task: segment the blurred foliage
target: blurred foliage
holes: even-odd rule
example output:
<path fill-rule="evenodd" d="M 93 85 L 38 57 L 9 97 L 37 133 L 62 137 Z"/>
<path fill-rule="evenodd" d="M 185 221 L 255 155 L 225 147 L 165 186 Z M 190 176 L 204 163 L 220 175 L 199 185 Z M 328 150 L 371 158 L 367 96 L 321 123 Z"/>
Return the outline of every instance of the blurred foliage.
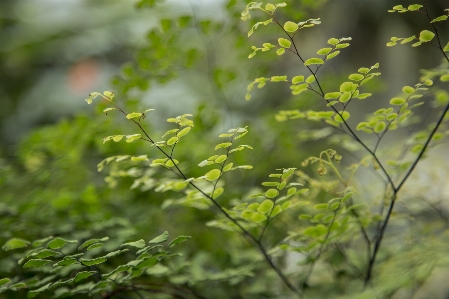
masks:
<path fill-rule="evenodd" d="M 408 59 L 403 66 L 377 48 L 376 39 L 384 46 L 393 35 L 406 39 L 412 35 L 424 43 L 433 39 L 421 31 L 433 29 L 423 15 L 407 13 L 388 17 L 386 1 L 365 5 L 352 1 L 286 1 L 288 6 L 275 12 L 280 22 L 314 20 L 320 17 L 323 24 L 301 31 L 296 38 L 304 57 L 312 57 L 331 37 L 352 36 L 338 57 L 320 67 L 320 84 L 324 90 L 333 92 L 343 108 L 356 94 L 343 101 L 342 94 L 357 90 L 344 81 L 370 75 L 360 94 L 374 94 L 372 98 L 351 103 L 350 124 L 369 146 L 376 149 L 384 135 L 386 140 L 379 147 L 380 161 L 373 160 L 355 139 L 341 133 L 345 128 L 336 114 L 321 114 L 331 107 L 314 93 L 285 86 L 284 74 L 293 85 L 305 82 L 312 88 L 302 62 L 286 51 L 282 56 L 263 48 L 264 42 L 278 46 L 279 28 L 260 25 L 248 39 L 248 32 L 256 22 L 267 20 L 257 11 L 248 22 L 241 22 L 241 14 L 250 1 L 139 1 L 72 1 L 53 8 L 54 2 L 4 1 L 0 4 L 0 75 L 2 144 L 0 154 L 0 244 L 0 298 L 53 297 L 84 298 L 290 298 L 296 296 L 274 269 L 283 272 L 301 298 L 425 298 L 421 293 L 433 291 L 436 298 L 447 296 L 446 288 L 431 289 L 439 269 L 447 269 L 447 193 L 444 182 L 436 182 L 436 178 L 447 178 L 444 155 L 436 148 L 449 133 L 446 116 L 429 147 L 429 164 L 416 170 L 418 179 L 402 188 L 373 272 L 373 280 L 365 290 L 363 283 L 368 268 L 364 229 L 375 242 L 394 190 L 388 189 L 378 165 L 381 160 L 395 181 L 401 181 L 435 126 L 439 114 L 449 102 L 447 83 L 448 63 L 437 57 L 436 50 L 425 44 L 411 52 L 408 45 L 397 45 L 399 53 Z M 176 137 L 175 143 L 159 149 L 169 149 L 179 163 L 177 173 L 153 143 L 126 142 L 128 135 L 143 134 L 135 124 L 141 125 L 156 142 Z M 86 110 L 82 100 L 91 90 L 114 89 L 114 106 L 109 92 L 96 99 L 94 112 Z M 225 168 L 232 149 L 238 149 L 232 155 L 233 170 L 218 180 L 210 165 Z M 250 103 L 244 100 L 247 87 L 256 78 L 265 78 L 262 91 L 254 83 Z M 447 13 L 444 2 L 434 2 L 427 7 L 434 17 Z M 423 95 L 423 105 L 413 109 L 407 104 L 411 95 Z M 193 177 L 208 198 L 182 182 Z M 447 25 L 441 19 L 440 39 L 448 41 Z M 189 112 L 192 125 L 173 118 Z M 248 243 L 235 224 L 256 238 Z M 104 136 L 122 136 L 121 142 L 104 142 Z M 215 147 L 228 141 L 219 134 L 230 134 L 232 146 Z M 379 60 L 382 72 L 395 74 L 385 80 L 377 72 Z M 256 56 L 248 60 L 252 46 L 261 47 Z M 218 208 L 210 202 L 222 189 Z M 389 106 L 399 110 L 396 124 Z M 134 115 L 119 117 L 118 107 Z M 369 27 L 376 22 L 375 15 L 383 15 L 378 27 Z M 358 68 L 373 65 L 370 74 Z M 391 39 L 389 46 L 402 43 L 400 39 Z M 402 20 L 401 26 L 382 29 Z M 234 142 L 236 132 L 246 135 Z M 111 74 L 110 89 L 104 83 Z M 289 48 L 285 41 L 279 41 L 280 47 Z M 189 134 L 177 135 L 185 127 Z"/>

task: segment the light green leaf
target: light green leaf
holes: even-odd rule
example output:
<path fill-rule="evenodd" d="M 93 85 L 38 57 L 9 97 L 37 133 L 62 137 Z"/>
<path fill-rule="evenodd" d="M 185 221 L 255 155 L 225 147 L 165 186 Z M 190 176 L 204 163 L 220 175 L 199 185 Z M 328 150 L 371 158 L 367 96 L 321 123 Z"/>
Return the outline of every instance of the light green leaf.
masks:
<path fill-rule="evenodd" d="M 233 144 L 230 142 L 226 142 L 228 143 L 224 143 L 218 144 L 215 148 L 215 150 L 222 148 L 227 148 L 231 146 Z"/>
<path fill-rule="evenodd" d="M 121 245 L 120 247 L 123 247 L 128 246 L 137 248 L 141 249 L 141 248 L 145 247 L 146 244 L 144 240 L 142 239 L 140 239 L 140 240 L 132 242 L 128 242 Z"/>
<path fill-rule="evenodd" d="M 223 187 L 219 187 L 217 188 L 216 188 L 212 196 L 213 199 L 215 199 L 222 195 L 224 191 L 224 188 Z"/>
<path fill-rule="evenodd" d="M 268 189 L 265 193 L 264 195 L 268 198 L 275 198 L 277 195 L 278 197 L 279 191 L 276 189 Z"/>
<path fill-rule="evenodd" d="M 67 240 L 59 237 L 54 239 L 47 244 L 47 247 L 51 249 L 57 249 L 61 248 L 66 244 L 74 244 L 79 242 L 76 240 Z"/>
<path fill-rule="evenodd" d="M 274 205 L 273 201 L 266 199 L 268 200 L 263 201 L 259 206 L 257 210 L 260 213 L 265 214 L 271 211 Z"/>
<path fill-rule="evenodd" d="M 360 73 L 366 74 L 367 73 L 370 71 L 368 68 L 359 68 L 358 71 Z"/>
<path fill-rule="evenodd" d="M 267 5 L 266 3 L 265 10 L 272 12 L 276 9 L 275 5 L 274 5 L 270 3 L 268 3 Z"/>
<path fill-rule="evenodd" d="M 223 172 L 226 172 L 232 169 L 233 165 L 233 163 L 231 163 L 227 164 L 223 169 Z"/>
<path fill-rule="evenodd" d="M 321 48 L 323 49 L 319 49 L 317 52 L 318 55 L 325 55 L 332 51 L 332 48 Z"/>
<path fill-rule="evenodd" d="M 167 141 L 167 145 L 170 146 L 174 145 L 177 141 L 178 143 L 179 138 L 177 137 L 172 137 L 168 140 Z"/>
<path fill-rule="evenodd" d="M 329 92 L 331 93 L 326 93 L 325 95 L 325 99 L 327 100 L 331 99 L 335 99 L 339 98 L 342 93 L 340 92 Z"/>
<path fill-rule="evenodd" d="M 276 54 L 279 55 L 281 55 L 285 53 L 285 49 L 284 48 L 280 48 L 276 50 Z"/>
<path fill-rule="evenodd" d="M 324 63 L 323 59 L 319 58 L 309 58 L 311 59 L 307 59 L 304 63 L 305 66 L 314 65 L 320 65 Z"/>
<path fill-rule="evenodd" d="M 51 237 L 48 237 L 41 239 L 33 241 L 32 246 L 35 247 L 41 246 L 41 245 L 50 240 L 53 239 L 53 236 L 49 236 Z"/>
<path fill-rule="evenodd" d="M 350 113 L 347 111 L 342 111 L 344 112 L 340 112 L 341 116 L 337 114 L 334 116 L 334 120 L 339 123 L 343 123 L 345 121 L 350 117 Z"/>
<path fill-rule="evenodd" d="M 417 4 L 411 4 L 413 5 L 409 5 L 407 9 L 410 11 L 414 11 L 419 10 L 422 6 L 423 8 L 423 5 Z"/>
<path fill-rule="evenodd" d="M 141 138 L 141 134 L 135 134 L 131 135 L 127 135 L 126 138 L 126 142 L 128 143 L 132 142 Z"/>
<path fill-rule="evenodd" d="M 340 49 L 345 48 L 350 46 L 350 44 L 348 43 L 343 43 L 336 45 L 336 49 Z"/>
<path fill-rule="evenodd" d="M 29 261 L 25 263 L 23 267 L 24 269 L 29 268 L 39 268 L 51 262 L 51 260 L 39 259 L 30 259 Z"/>
<path fill-rule="evenodd" d="M 169 235 L 167 231 L 164 232 L 164 233 L 149 241 L 148 244 L 157 244 L 165 242 L 167 240 Z"/>
<path fill-rule="evenodd" d="M 142 113 L 134 112 L 133 113 L 127 114 L 126 117 L 128 119 L 138 118 L 142 116 Z"/>
<path fill-rule="evenodd" d="M 291 41 L 284 38 L 279 38 L 278 41 L 279 45 L 285 48 L 290 48 L 291 44 Z"/>
<path fill-rule="evenodd" d="M 318 204 L 313 207 L 317 210 L 321 210 L 328 209 L 328 203 L 321 203 L 323 204 Z"/>
<path fill-rule="evenodd" d="M 441 76 L 440 79 L 442 82 L 448 82 L 449 80 L 449 74 L 445 74 Z"/>
<path fill-rule="evenodd" d="M 436 34 L 428 30 L 424 30 L 420 32 L 420 37 L 419 35 L 420 42 L 428 42 L 432 40 L 434 37 L 435 35 Z"/>
<path fill-rule="evenodd" d="M 87 247 L 86 250 L 87 251 L 99 248 L 100 248 L 104 245 L 101 243 L 96 243 L 94 244 L 93 244 Z"/>
<path fill-rule="evenodd" d="M 402 98 L 396 97 L 395 97 L 390 100 L 390 104 L 395 105 L 402 105 L 407 102 L 406 101 L 406 100 Z"/>
<path fill-rule="evenodd" d="M 180 138 L 186 135 L 191 129 L 191 128 L 192 127 L 188 126 L 186 127 L 177 133 L 177 137 Z"/>
<path fill-rule="evenodd" d="M 286 82 L 287 80 L 287 76 L 272 76 L 270 79 L 271 82 Z"/>
<path fill-rule="evenodd" d="M 304 80 L 304 76 L 300 75 L 302 76 L 296 76 L 292 78 L 292 82 L 293 84 L 297 84 L 303 82 Z"/>
<path fill-rule="evenodd" d="M 330 38 L 332 39 L 329 39 L 327 43 L 331 45 L 335 45 L 339 43 L 339 40 L 335 38 Z"/>
<path fill-rule="evenodd" d="M 102 111 L 107 115 L 108 113 L 109 112 L 117 109 L 115 108 L 107 108 Z"/>
<path fill-rule="evenodd" d="M 311 75 L 307 77 L 305 81 L 306 83 L 310 84 L 314 82 L 315 80 L 315 76 L 313 75 Z"/>
<path fill-rule="evenodd" d="M 284 169 L 284 171 L 281 177 L 283 181 L 284 180 L 288 178 L 292 175 L 293 175 L 294 172 L 296 168 L 287 168 L 289 169 Z"/>
<path fill-rule="evenodd" d="M 409 94 L 413 93 L 415 90 L 413 87 L 409 86 L 404 86 L 402 89 L 403 92 Z"/>
<path fill-rule="evenodd" d="M 340 92 L 350 92 L 354 91 L 357 87 L 357 84 L 355 84 L 351 82 L 345 82 L 340 85 Z"/>
<path fill-rule="evenodd" d="M 279 205 L 277 205 L 277 207 L 276 205 L 271 213 L 270 217 L 272 218 L 276 216 L 280 213 L 282 212 L 282 207 Z"/>
<path fill-rule="evenodd" d="M 26 247 L 30 244 L 30 242 L 26 240 L 18 238 L 12 238 L 6 242 L 2 247 L 3 250 L 6 251 Z"/>
<path fill-rule="evenodd" d="M 365 99 L 371 96 L 373 94 L 369 93 L 363 93 L 358 95 L 354 98 L 361 99 L 359 100 Z"/>
<path fill-rule="evenodd" d="M 108 91 L 104 91 L 103 94 L 104 95 L 109 98 L 112 99 L 114 96 L 114 92 Z"/>
<path fill-rule="evenodd" d="M 447 15 L 443 15 L 441 16 L 440 16 L 432 20 L 430 23 L 438 22 L 447 20 L 448 18 L 448 16 Z"/>
<path fill-rule="evenodd" d="M 266 216 L 259 213 L 253 213 L 253 214 L 250 219 L 252 222 L 259 223 L 264 221 L 268 218 Z"/>
<path fill-rule="evenodd" d="M 338 54 L 339 56 L 340 51 L 338 50 L 336 51 L 335 51 L 326 56 L 326 60 L 329 60 L 337 56 Z"/>
<path fill-rule="evenodd" d="M 214 169 L 205 174 L 205 176 L 206 180 L 211 181 L 217 180 L 220 177 L 221 173 L 219 169 Z"/>
<path fill-rule="evenodd" d="M 288 32 L 296 32 L 294 31 L 298 30 L 299 25 L 295 23 L 290 21 L 287 21 L 284 25 L 284 30 Z"/>
<path fill-rule="evenodd" d="M 443 49 L 444 52 L 449 52 L 449 41 Z"/>
<path fill-rule="evenodd" d="M 340 96 L 339 100 L 341 103 L 345 103 L 349 101 L 351 99 L 352 93 L 353 92 L 345 92 Z"/>
<path fill-rule="evenodd" d="M 377 133 L 383 132 L 385 130 L 386 126 L 386 125 L 383 121 L 379 121 L 374 128 L 374 132 Z"/>
<path fill-rule="evenodd" d="M 220 163 L 224 162 L 227 158 L 227 156 L 225 155 L 221 155 L 217 157 L 214 162 L 216 163 Z"/>
<path fill-rule="evenodd" d="M 348 78 L 351 80 L 356 81 L 360 81 L 365 78 L 364 77 L 364 76 L 360 74 L 354 73 L 355 74 L 351 74 Z"/>

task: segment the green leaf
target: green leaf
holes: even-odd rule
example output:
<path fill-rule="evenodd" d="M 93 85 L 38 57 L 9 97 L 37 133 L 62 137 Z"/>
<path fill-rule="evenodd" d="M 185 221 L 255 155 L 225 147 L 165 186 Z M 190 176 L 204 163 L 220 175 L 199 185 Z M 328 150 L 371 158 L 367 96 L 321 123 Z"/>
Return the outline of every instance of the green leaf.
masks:
<path fill-rule="evenodd" d="M 374 132 L 377 133 L 383 132 L 385 130 L 386 126 L 386 125 L 383 121 L 379 121 L 374 128 Z"/>
<path fill-rule="evenodd" d="M 252 222 L 259 223 L 264 221 L 268 218 L 266 216 L 259 213 L 253 213 L 253 214 L 250 219 Z"/>
<path fill-rule="evenodd" d="M 423 5 L 415 4 L 411 4 L 413 5 L 409 5 L 407 9 L 411 11 L 415 11 L 421 9 L 419 8 L 423 7 Z"/>
<path fill-rule="evenodd" d="M 128 143 L 132 142 L 141 138 L 141 134 L 135 134 L 131 135 L 127 135 L 126 138 L 126 142 Z"/>
<path fill-rule="evenodd" d="M 413 93 L 415 90 L 413 87 L 409 86 L 404 86 L 402 89 L 403 92 L 409 94 Z"/>
<path fill-rule="evenodd" d="M 168 245 L 169 248 L 171 248 L 178 244 L 182 243 L 192 238 L 190 237 L 192 236 L 179 236 L 177 237 L 171 241 Z"/>
<path fill-rule="evenodd" d="M 76 240 L 67 240 L 59 237 L 54 239 L 47 244 L 47 247 L 51 249 L 58 249 L 62 248 L 65 244 L 74 244 L 79 242 Z"/>
<path fill-rule="evenodd" d="M 311 59 L 307 59 L 304 63 L 305 66 L 314 65 L 320 65 L 324 63 L 323 59 L 319 58 L 309 58 Z"/>
<path fill-rule="evenodd" d="M 290 21 L 287 21 L 284 25 L 284 30 L 288 32 L 295 32 L 299 28 L 298 24 L 295 23 Z"/>
<path fill-rule="evenodd" d="M 445 74 L 441 76 L 440 79 L 442 82 L 448 82 L 449 80 L 449 74 Z"/>
<path fill-rule="evenodd" d="M 356 73 L 353 73 L 355 74 L 351 74 L 348 78 L 351 80 L 356 81 L 360 81 L 365 78 L 364 77 L 364 76 L 360 74 Z"/>
<path fill-rule="evenodd" d="M 313 207 L 317 210 L 321 210 L 328 209 L 328 203 L 321 203 L 323 204 L 318 204 Z"/>
<path fill-rule="evenodd" d="M 260 213 L 265 214 L 271 211 L 274 205 L 273 201 L 266 199 L 268 200 L 263 201 L 259 206 L 257 210 Z"/>
<path fill-rule="evenodd" d="M 219 187 L 215 189 L 213 194 L 212 197 L 214 199 L 215 199 L 222 195 L 224 191 L 224 188 L 223 187 Z"/>
<path fill-rule="evenodd" d="M 349 101 L 351 99 L 352 93 L 353 92 L 345 92 L 340 96 L 339 100 L 341 103 L 345 103 Z"/>
<path fill-rule="evenodd" d="M 324 98 L 327 100 L 331 99 L 335 99 L 339 98 L 342 93 L 340 92 L 329 92 L 331 93 L 326 93 Z"/>
<path fill-rule="evenodd" d="M 283 180 L 284 180 L 291 176 L 294 172 L 294 170 L 297 168 L 288 168 L 290 169 L 285 169 L 281 177 L 282 179 Z"/>
<path fill-rule="evenodd" d="M 51 262 L 51 260 L 41 259 L 30 259 L 29 261 L 25 263 L 23 267 L 24 269 L 29 268 L 39 268 Z"/>
<path fill-rule="evenodd" d="M 3 278 L 1 279 L 0 280 L 0 286 L 1 286 L 10 282 L 11 280 L 8 278 Z"/>
<path fill-rule="evenodd" d="M 443 49 L 444 52 L 449 52 L 449 41 Z"/>
<path fill-rule="evenodd" d="M 318 55 L 325 55 L 332 51 L 332 48 L 321 48 L 323 49 L 319 49 L 317 52 Z"/>
<path fill-rule="evenodd" d="M 345 82 L 340 85 L 340 92 L 350 92 L 354 91 L 357 87 L 357 85 L 351 82 Z"/>
<path fill-rule="evenodd" d="M 95 271 L 80 271 L 82 272 L 78 272 L 74 278 L 74 282 L 76 283 L 87 278 L 96 273 Z"/>
<path fill-rule="evenodd" d="M 226 172 L 232 169 L 233 165 L 233 163 L 231 163 L 227 164 L 223 169 L 223 172 Z"/>
<path fill-rule="evenodd" d="M 306 83 L 310 84 L 314 82 L 315 80 L 315 76 L 313 75 L 311 75 L 307 77 L 305 81 Z"/>
<path fill-rule="evenodd" d="M 441 16 L 440 16 L 432 20 L 430 23 L 438 22 L 447 20 L 448 18 L 448 16 L 447 15 L 443 15 Z"/>
<path fill-rule="evenodd" d="M 276 54 L 279 55 L 281 55 L 285 53 L 285 49 L 284 48 L 280 48 L 276 50 Z"/>
<path fill-rule="evenodd" d="M 363 100 L 361 99 L 365 99 L 371 96 L 373 94 L 369 93 L 364 93 L 357 95 L 355 98 Z"/>
<path fill-rule="evenodd" d="M 180 138 L 186 135 L 191 129 L 191 128 L 192 127 L 188 126 L 186 127 L 177 133 L 177 137 Z"/>
<path fill-rule="evenodd" d="M 205 174 L 205 176 L 206 180 L 210 181 L 214 181 L 218 179 L 220 177 L 221 173 L 219 169 L 214 169 Z"/>
<path fill-rule="evenodd" d="M 268 198 L 275 198 L 277 195 L 278 197 L 279 191 L 276 189 L 268 189 L 265 193 L 264 195 Z"/>
<path fill-rule="evenodd" d="M 344 111 L 339 114 L 341 114 L 341 118 L 337 113 L 334 117 L 334 120 L 338 123 L 342 123 L 347 120 L 350 116 L 350 113 L 348 111 Z"/>
<path fill-rule="evenodd" d="M 336 49 L 340 49 L 345 48 L 350 46 L 350 44 L 348 43 L 343 43 L 336 45 Z"/>
<path fill-rule="evenodd" d="M 168 140 L 167 141 L 167 145 L 170 146 L 174 145 L 177 141 L 178 143 L 179 138 L 177 137 L 172 137 Z"/>
<path fill-rule="evenodd" d="M 164 233 L 149 241 L 148 244 L 157 244 L 165 242 L 167 240 L 169 235 L 167 231 L 164 232 Z"/>
<path fill-rule="evenodd" d="M 283 47 L 284 48 L 290 48 L 291 44 L 291 41 L 284 38 L 279 38 L 278 41 L 279 45 Z"/>
<path fill-rule="evenodd" d="M 227 158 L 227 155 L 221 155 L 217 157 L 214 162 L 216 163 L 220 163 L 224 162 Z"/>
<path fill-rule="evenodd" d="M 287 82 L 287 76 L 272 76 L 270 79 L 271 82 Z"/>
<path fill-rule="evenodd" d="M 228 143 L 224 143 L 218 144 L 215 148 L 215 150 L 222 148 L 227 148 L 231 146 L 233 144 L 230 142 L 226 142 Z"/>
<path fill-rule="evenodd" d="M 89 259 L 80 259 L 80 261 L 83 265 L 87 266 L 91 266 L 101 264 L 107 261 L 107 258 L 103 257 L 97 257 L 99 258 Z"/>
<path fill-rule="evenodd" d="M 340 51 L 338 50 L 336 51 L 335 51 L 326 56 L 326 60 L 329 60 L 337 56 L 338 54 L 339 56 Z"/>
<path fill-rule="evenodd" d="M 34 247 L 38 247 L 45 243 L 46 242 L 54 238 L 52 237 L 54 236 L 49 236 L 51 237 L 48 237 L 41 239 L 33 241 L 32 246 Z"/>
<path fill-rule="evenodd" d="M 47 249 L 43 249 L 41 250 L 40 250 L 31 254 L 31 256 L 38 259 L 42 259 L 53 256 L 61 254 L 59 252 Z"/>
<path fill-rule="evenodd" d="M 2 247 L 3 250 L 6 251 L 26 247 L 30 244 L 30 242 L 26 240 L 18 238 L 12 238 L 6 242 Z"/>
<path fill-rule="evenodd" d="M 395 97 L 390 100 L 390 104 L 395 105 L 402 105 L 407 102 L 406 101 L 406 100 L 402 98 L 396 97 Z"/>
<path fill-rule="evenodd" d="M 128 119 L 130 119 L 142 117 L 142 113 L 134 112 L 133 113 L 127 114 L 126 117 Z"/>
<path fill-rule="evenodd" d="M 339 40 L 335 38 L 330 38 L 332 39 L 329 39 L 327 43 L 331 45 L 335 45 L 339 43 Z"/>
<path fill-rule="evenodd" d="M 109 258 L 114 257 L 120 254 L 128 251 L 128 249 L 124 249 L 120 250 L 117 250 L 109 253 L 104 256 L 105 258 Z"/>
<path fill-rule="evenodd" d="M 272 12 L 276 9 L 275 5 L 274 5 L 270 3 L 268 3 L 267 5 L 266 3 L 265 10 Z"/>
<path fill-rule="evenodd" d="M 302 76 L 296 76 L 292 78 L 292 82 L 293 84 L 297 84 L 303 82 L 304 80 L 304 76 L 300 75 Z"/>
<path fill-rule="evenodd" d="M 434 37 L 435 35 L 436 34 L 428 30 L 424 30 L 420 32 L 420 34 L 419 38 L 420 42 L 428 42 L 432 40 Z"/>
<path fill-rule="evenodd" d="M 49 288 L 52 283 L 50 282 L 39 288 L 34 290 L 29 291 L 27 294 L 27 298 L 33 298 L 35 297 L 40 293 L 47 290 Z"/>
<path fill-rule="evenodd" d="M 83 243 L 78 249 L 79 251 L 95 243 L 101 242 L 105 242 L 105 241 L 109 240 L 109 237 L 103 237 L 105 238 L 97 239 L 90 239 L 84 242 Z"/>
<path fill-rule="evenodd" d="M 132 242 L 128 242 L 121 245 L 120 247 L 123 247 L 128 246 L 137 248 L 141 249 L 141 248 L 145 247 L 146 244 L 144 240 L 142 239 L 140 239 L 140 240 Z"/>

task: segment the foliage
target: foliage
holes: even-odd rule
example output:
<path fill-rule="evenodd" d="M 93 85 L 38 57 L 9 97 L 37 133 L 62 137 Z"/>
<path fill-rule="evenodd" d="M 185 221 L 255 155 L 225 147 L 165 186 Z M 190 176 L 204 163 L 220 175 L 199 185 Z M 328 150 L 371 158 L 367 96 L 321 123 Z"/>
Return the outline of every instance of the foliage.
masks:
<path fill-rule="evenodd" d="M 301 33 L 321 24 L 319 17 L 298 22 L 285 12 L 288 3 L 249 3 L 243 7 L 230 0 L 227 9 L 233 16 L 240 8 L 242 21 L 269 16 L 251 24 L 246 35 L 251 43 L 264 29 L 273 28 L 260 48 L 235 39 L 237 58 L 259 60 L 262 76 L 248 81 L 246 98 L 252 106 L 262 97 L 254 90 L 264 88 L 268 82 L 288 85 L 292 96 L 286 107 L 272 116 L 276 121 L 272 128 L 256 133 L 242 120 L 232 129 L 222 129 L 212 110 L 227 106 L 226 86 L 249 74 L 238 65 L 217 66 L 208 43 L 203 51 L 182 41 L 191 37 L 191 28 L 206 42 L 214 30 L 220 30 L 221 24 L 188 16 L 162 20 L 159 28 L 152 29 L 147 36 L 149 43 L 137 53 L 135 61 L 124 65 L 120 74 L 111 80 L 115 91 L 93 92 L 85 99 L 88 104 L 99 101 L 97 112 L 106 116 L 91 118 L 81 116 L 37 132 L 22 144 L 20 155 L 26 174 L 22 175 L 15 165 L 2 164 L 0 184 L 9 195 L 1 206 L 4 243 L 0 289 L 5 298 L 26 297 L 152 298 L 293 297 L 306 298 L 389 298 L 407 291 L 415 293 L 424 285 L 434 269 L 447 266 L 448 220 L 444 207 L 426 191 L 417 192 L 407 185 L 418 164 L 427 156 L 437 155 L 433 148 L 442 143 L 449 133 L 448 123 L 449 97 L 444 82 L 449 81 L 449 42 L 445 45 L 441 28 L 448 18 L 449 8 L 440 17 L 431 18 L 426 3 L 394 7 L 388 12 L 419 13 L 428 18 L 429 28 L 413 36 L 404 38 L 392 37 L 387 47 L 413 42 L 412 47 L 432 45 L 442 56 L 442 63 L 434 69 L 424 70 L 419 82 L 406 86 L 384 106 L 364 117 L 357 108 L 357 101 L 369 102 L 373 94 L 370 84 L 381 76 L 379 63 L 352 71 L 343 82 L 337 77 L 328 80 L 321 78 L 327 66 L 351 44 L 351 37 L 332 37 L 309 58 L 302 53 Z M 208 55 L 207 72 L 213 92 L 222 102 L 198 106 L 197 114 L 187 113 L 167 119 L 168 125 L 155 124 L 148 120 L 157 119 L 156 110 L 134 99 L 153 84 L 174 80 L 182 69 L 201 68 L 199 57 Z M 271 51 L 278 60 L 290 55 L 302 63 L 301 73 L 267 74 L 262 65 L 271 63 L 261 59 Z M 297 151 L 298 138 L 305 140 L 329 139 L 316 145 L 310 158 Z M 98 172 L 107 171 L 104 184 L 84 165 L 85 159 L 95 159 Z M 281 134 L 277 151 L 264 147 L 263 138 Z M 435 109 L 437 116 L 426 121 L 418 107 Z M 313 100 L 312 109 L 298 107 L 295 98 Z M 423 219 L 431 206 L 440 218 Z M 155 1 L 139 1 L 138 8 L 155 6 Z M 303 126 L 302 119 L 319 123 L 319 128 Z M 169 242 L 169 231 L 182 232 Z M 387 147 L 381 145 L 386 136 L 393 136 Z M 68 156 L 62 160 L 57 154 L 68 150 Z M 17 195 L 30 201 L 16 200 Z"/>

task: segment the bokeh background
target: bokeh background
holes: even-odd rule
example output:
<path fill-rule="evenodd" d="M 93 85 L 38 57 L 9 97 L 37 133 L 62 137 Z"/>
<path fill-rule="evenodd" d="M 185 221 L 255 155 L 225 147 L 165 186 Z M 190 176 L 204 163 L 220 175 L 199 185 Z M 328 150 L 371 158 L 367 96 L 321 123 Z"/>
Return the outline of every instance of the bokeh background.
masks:
<path fill-rule="evenodd" d="M 218 140 L 217 135 L 237 126 L 249 126 L 250 132 L 244 140 L 258 151 L 236 154 L 236 163 L 255 165 L 251 173 L 240 171 L 227 178 L 229 189 L 224 201 L 230 203 L 255 191 L 264 179 L 277 168 L 299 167 L 304 159 L 330 147 L 342 151 L 345 164 L 360 159 L 348 152 L 356 147 L 350 140 L 339 138 L 320 124 L 307 122 L 276 122 L 274 115 L 281 109 L 325 109 L 324 103 L 317 103 L 312 93 L 293 97 L 285 86 L 269 83 L 263 90 L 253 90 L 251 101 L 245 101 L 246 87 L 255 78 L 263 76 L 305 74 L 301 63 L 291 55 L 278 56 L 273 53 L 259 53 L 252 59 L 245 58 L 253 51 L 249 47 L 269 41 L 273 43 L 282 35 L 273 27 L 260 27 L 247 39 L 250 23 L 267 19 L 260 13 L 254 12 L 251 22 L 240 21 L 240 13 L 249 1 L 195 0 L 140 1 L 134 0 L 1 0 L 0 5 L 0 228 L 0 243 L 14 236 L 29 239 L 58 235 L 87 238 L 89 234 L 108 234 L 118 243 L 152 236 L 165 230 L 178 234 L 202 236 L 186 248 L 186 255 L 204 268 L 190 270 L 190 275 L 199 285 L 219 297 L 225 292 L 220 281 L 206 283 L 205 277 L 243 261 L 257 261 L 257 254 L 240 255 L 247 246 L 239 236 L 224 232 L 226 238 L 203 224 L 214 219 L 212 214 L 175 205 L 161 210 L 165 198 L 176 195 L 159 193 L 146 186 L 130 190 L 134 179 L 132 174 L 117 178 L 97 171 L 97 164 L 107 156 L 123 154 L 156 156 L 153 148 L 147 145 L 102 143 L 102 137 L 115 134 L 133 134 L 136 130 L 112 113 L 106 117 L 101 112 L 107 105 L 96 101 L 94 108 L 83 100 L 93 91 L 114 90 L 118 103 L 129 112 L 155 108 L 145 120 L 145 126 L 158 137 L 171 128 L 164 120 L 185 113 L 194 114 L 195 125 L 184 148 L 177 149 L 177 156 L 192 177 L 205 174 L 196 165 L 209 156 Z M 350 124 L 354 125 L 369 113 L 387 105 L 390 99 L 400 93 L 403 86 L 416 84 L 421 76 L 420 69 L 436 68 L 442 61 L 441 55 L 428 44 L 414 49 L 409 45 L 385 47 L 391 36 L 408 37 L 430 27 L 426 17 L 418 13 L 393 14 L 386 11 L 399 3 L 405 7 L 416 2 L 407 0 L 300 0 L 287 2 L 288 7 L 279 11 L 278 19 L 299 21 L 311 18 L 321 18 L 322 24 L 303 31 L 296 37 L 302 56 L 311 57 L 332 37 L 352 37 L 351 46 L 320 69 L 323 85 L 328 90 L 334 90 L 360 67 L 369 67 L 379 61 L 381 75 L 366 85 L 366 91 L 375 94 L 368 101 L 353 103 Z M 412 178 L 416 182 L 406 195 L 420 194 L 444 214 L 440 216 L 423 201 L 413 206 L 401 205 L 398 209 L 404 216 L 394 226 L 394 233 L 416 229 L 420 232 L 436 228 L 442 217 L 447 226 L 447 204 L 440 202 L 449 196 L 446 171 L 437 172 L 447 162 L 447 143 L 418 170 L 423 175 Z M 361 198 L 367 202 L 379 204 L 379 193 L 384 183 L 367 170 L 357 178 L 365 189 Z M 439 280 L 445 275 L 439 273 L 415 298 L 428 298 L 428 292 L 435 291 L 430 298 L 447 298 L 448 286 Z M 430 99 L 415 114 L 427 125 L 438 117 L 438 109 L 433 109 Z M 385 139 L 380 152 L 391 154 L 390 146 L 400 138 L 410 137 L 411 132 L 404 130 L 393 134 Z M 4 275 L 18 267 L 6 253 L 0 253 L 0 274 Z M 427 1 L 430 14 L 437 17 L 448 7 L 447 0 Z M 269 241 L 278 242 L 285 223 L 278 223 Z M 441 39 L 449 41 L 449 26 L 441 26 Z M 182 17 L 191 21 L 181 30 L 174 19 Z M 413 227 L 408 216 L 426 220 Z M 399 292 L 398 298 L 410 298 L 408 292 Z M 425 173 L 426 169 L 437 170 L 433 175 Z M 8 294 L 9 298 L 23 298 L 19 295 Z M 402 155 L 400 148 L 392 154 Z"/>

